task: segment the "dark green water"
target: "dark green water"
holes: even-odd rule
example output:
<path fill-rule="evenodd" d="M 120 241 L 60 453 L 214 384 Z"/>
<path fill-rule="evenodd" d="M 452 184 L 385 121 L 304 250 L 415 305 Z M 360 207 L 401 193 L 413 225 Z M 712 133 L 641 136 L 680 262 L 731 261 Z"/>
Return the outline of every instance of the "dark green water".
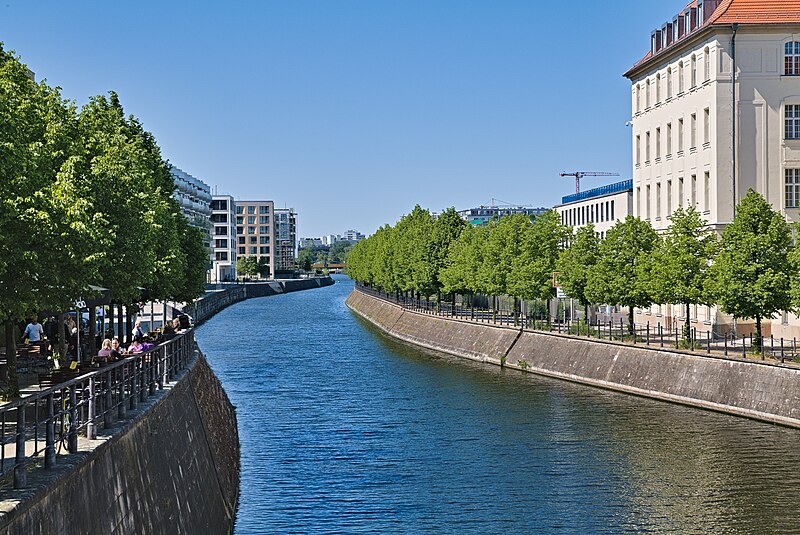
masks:
<path fill-rule="evenodd" d="M 733 417 L 566 383 L 426 352 L 389 340 L 353 315 L 343 304 L 353 284 L 341 277 L 333 287 L 246 301 L 227 309 L 198 329 L 198 341 L 237 408 L 242 446 L 242 482 L 236 534 L 295 533 L 800 533 L 800 432 Z"/>

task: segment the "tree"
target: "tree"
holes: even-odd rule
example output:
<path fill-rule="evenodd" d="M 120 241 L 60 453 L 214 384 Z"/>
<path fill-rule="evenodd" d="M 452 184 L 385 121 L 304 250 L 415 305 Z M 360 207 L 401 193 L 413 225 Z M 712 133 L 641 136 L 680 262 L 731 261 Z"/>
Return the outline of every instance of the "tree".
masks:
<path fill-rule="evenodd" d="M 557 268 L 559 272 L 559 282 L 564 292 L 569 296 L 577 300 L 584 308 L 584 319 L 588 323 L 589 315 L 588 309 L 591 302 L 587 295 L 587 289 L 590 274 L 594 271 L 599 255 L 599 239 L 594 229 L 594 225 L 590 223 L 577 229 L 569 247 L 560 252 L 557 262 Z"/>
<path fill-rule="evenodd" d="M 713 295 L 723 311 L 737 318 L 753 318 L 756 324 L 756 351 L 761 351 L 762 319 L 774 317 L 776 313 L 792 309 L 791 281 L 795 274 L 790 259 L 792 237 L 789 226 L 785 220 L 761 195 L 750 189 L 739 204 L 734 220 L 723 232 L 718 254 L 711 270 Z"/>
<path fill-rule="evenodd" d="M 450 244 L 445 263 L 439 273 L 439 280 L 443 291 L 474 294 L 481 290 L 479 274 L 483 264 L 484 246 L 488 232 L 487 227 L 467 227 L 462 232 L 459 237 Z"/>
<path fill-rule="evenodd" d="M 606 236 L 599 245 L 599 256 L 595 270 L 590 273 L 586 290 L 586 296 L 591 302 L 612 304 L 628 307 L 628 322 L 630 334 L 634 334 L 634 307 L 647 307 L 653 301 L 645 281 L 641 280 L 636 266 L 646 261 L 658 241 L 658 237 L 650 224 L 628 214 L 625 220 L 619 221 L 607 231 Z"/>
<path fill-rule="evenodd" d="M 184 261 L 184 276 L 179 280 L 173 299 L 179 302 L 190 302 L 204 293 L 204 285 L 209 263 L 209 252 L 204 241 L 207 235 L 204 231 L 189 224 L 185 217 L 181 216 L 176 220 L 179 239 L 179 244 Z"/>
<path fill-rule="evenodd" d="M 94 261 L 97 244 L 89 212 L 90 205 L 77 191 L 75 180 L 77 125 L 74 105 L 63 100 L 58 90 L 42 82 L 34 82 L 27 69 L 13 53 L 5 53 L 0 44 L 0 316 L 5 322 L 6 343 L 8 358 L 8 395 L 18 396 L 16 372 L 14 322 L 23 319 L 30 312 L 43 309 L 64 310 L 85 291 L 98 271 Z"/>
<path fill-rule="evenodd" d="M 695 209 L 691 206 L 685 210 L 680 207 L 671 215 L 671 224 L 663 240 L 659 240 L 649 262 L 641 264 L 643 270 L 639 275 L 648 283 L 650 291 L 655 301 L 659 303 L 679 303 L 684 305 L 686 322 L 683 331 L 683 337 L 688 342 L 691 336 L 690 323 L 690 305 L 711 304 L 708 277 L 716 243 L 715 237 Z"/>
<path fill-rule="evenodd" d="M 559 252 L 568 237 L 568 229 L 561 224 L 560 215 L 554 210 L 550 210 L 538 216 L 530 223 L 521 227 L 522 235 L 521 246 L 518 254 L 513 257 L 511 264 L 511 270 L 508 276 L 507 289 L 510 295 L 525 299 L 540 299 L 549 300 L 555 296 L 555 289 L 552 284 L 552 278 Z"/>
<path fill-rule="evenodd" d="M 236 266 L 237 274 L 241 276 L 251 277 L 255 277 L 259 274 L 259 270 L 258 261 L 255 257 L 238 257 L 237 259 Z"/>

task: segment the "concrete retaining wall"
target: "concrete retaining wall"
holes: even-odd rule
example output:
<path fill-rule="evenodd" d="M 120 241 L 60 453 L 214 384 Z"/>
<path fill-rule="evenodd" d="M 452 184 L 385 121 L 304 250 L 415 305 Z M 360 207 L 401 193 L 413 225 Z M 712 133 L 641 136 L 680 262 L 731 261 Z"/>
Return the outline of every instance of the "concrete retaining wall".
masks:
<path fill-rule="evenodd" d="M 239 447 L 235 410 L 203 357 L 199 355 L 188 372 L 163 398 L 90 453 L 75 466 L 29 496 L 3 517 L 0 535 L 32 534 L 98 535 L 157 534 L 229 534 L 232 529 L 238 496 L 239 468 Z"/>
<path fill-rule="evenodd" d="M 479 324 L 407 311 L 391 303 L 366 295 L 356 290 L 348 297 L 347 304 L 354 311 L 392 336 L 425 347 L 470 359 L 499 364 L 502 356 L 506 356 L 505 365 L 543 375 L 673 402 L 700 407 L 800 428 L 800 370 L 792 367 L 738 359 L 722 359 L 621 344 L 615 344 L 537 332 L 522 332 L 518 329 Z"/>

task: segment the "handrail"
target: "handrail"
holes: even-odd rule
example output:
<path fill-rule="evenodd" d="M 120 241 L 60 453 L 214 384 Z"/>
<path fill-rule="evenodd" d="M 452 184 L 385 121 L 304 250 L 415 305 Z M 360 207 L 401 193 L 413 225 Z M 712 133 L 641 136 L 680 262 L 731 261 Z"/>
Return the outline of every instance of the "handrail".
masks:
<path fill-rule="evenodd" d="M 35 393 L 0 406 L 0 475 L 5 475 L 13 470 L 13 486 L 16 490 L 27 486 L 27 469 L 35 458 L 44 452 L 44 469 L 53 469 L 57 460 L 56 445 L 65 446 L 69 454 L 78 452 L 78 432 L 94 440 L 99 424 L 108 429 L 117 420 L 126 419 L 128 410 L 134 409 L 172 381 L 190 363 L 194 348 L 194 330 L 191 328 L 145 352 L 134 354 Z M 32 423 L 26 424 L 28 418 L 33 419 Z"/>

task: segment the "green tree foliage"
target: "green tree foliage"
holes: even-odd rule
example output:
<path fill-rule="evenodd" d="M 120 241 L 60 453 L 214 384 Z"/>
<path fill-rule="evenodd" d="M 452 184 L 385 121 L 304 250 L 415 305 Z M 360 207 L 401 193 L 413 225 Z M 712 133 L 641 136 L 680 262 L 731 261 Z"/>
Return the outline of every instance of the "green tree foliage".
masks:
<path fill-rule="evenodd" d="M 493 296 L 509 293 L 509 276 L 512 272 L 515 259 L 521 255 L 523 238 L 530 224 L 528 217 L 520 214 L 500 218 L 498 221 L 489 223 L 483 247 L 482 262 L 478 272 L 479 287 L 481 292 Z"/>
<path fill-rule="evenodd" d="M 617 222 L 606 234 L 599 246 L 599 257 L 595 268 L 589 275 L 586 295 L 590 302 L 604 303 L 629 307 L 628 320 L 630 333 L 634 331 L 633 313 L 635 307 L 647 307 L 653 302 L 647 283 L 641 279 L 636 267 L 647 261 L 659 239 L 650 223 L 629 215 L 625 220 Z"/>
<path fill-rule="evenodd" d="M 204 285 L 209 267 L 209 252 L 204 241 L 207 237 L 207 233 L 197 227 L 191 226 L 185 218 L 181 216 L 176 219 L 179 244 L 184 261 L 184 274 L 179 280 L 172 299 L 178 302 L 190 302 L 205 293 Z"/>
<path fill-rule="evenodd" d="M 529 299 L 549 299 L 555 297 L 555 289 L 552 284 L 553 273 L 556 269 L 556 264 L 559 252 L 569 236 L 567 228 L 562 225 L 560 216 L 554 209 L 536 217 L 533 222 L 521 225 L 521 246 L 519 252 L 511 261 L 511 269 L 507 281 L 507 293 L 518 298 Z"/>
<path fill-rule="evenodd" d="M 236 271 L 239 276 L 251 277 L 255 277 L 259 275 L 259 265 L 256 257 L 238 257 L 236 264 Z"/>
<path fill-rule="evenodd" d="M 484 246 L 489 231 L 487 227 L 466 227 L 456 239 L 451 242 L 444 265 L 439 274 L 439 279 L 443 291 L 449 293 L 453 292 L 465 294 L 474 294 L 482 291 L 480 276 L 480 271 L 483 264 Z"/>
<path fill-rule="evenodd" d="M 781 311 L 790 310 L 792 306 L 791 293 L 791 280 L 795 275 L 790 258 L 792 240 L 789 226 L 784 219 L 761 195 L 750 189 L 738 206 L 735 219 L 723 232 L 718 254 L 711 270 L 713 294 L 723 311 L 737 318 L 753 318 L 756 323 L 756 349 L 760 349 L 762 319 L 771 318 Z"/>
<path fill-rule="evenodd" d="M 711 303 L 708 278 L 716 243 L 714 234 L 707 228 L 706 223 L 692 206 L 687 209 L 679 208 L 671 215 L 671 224 L 663 239 L 659 241 L 648 262 L 642 264 L 640 276 L 648 286 L 655 302 L 662 303 L 676 303 L 683 304 L 685 309 L 684 339 L 689 340 L 690 334 L 690 305 Z"/>
<path fill-rule="evenodd" d="M 588 309 L 591 302 L 586 293 L 590 275 L 594 270 L 599 257 L 599 239 L 591 222 L 585 226 L 578 228 L 571 240 L 569 247 L 560 252 L 557 262 L 557 271 L 559 271 L 559 282 L 564 292 L 569 296 L 577 300 L 584 308 L 584 319 L 588 322 L 589 315 Z"/>

